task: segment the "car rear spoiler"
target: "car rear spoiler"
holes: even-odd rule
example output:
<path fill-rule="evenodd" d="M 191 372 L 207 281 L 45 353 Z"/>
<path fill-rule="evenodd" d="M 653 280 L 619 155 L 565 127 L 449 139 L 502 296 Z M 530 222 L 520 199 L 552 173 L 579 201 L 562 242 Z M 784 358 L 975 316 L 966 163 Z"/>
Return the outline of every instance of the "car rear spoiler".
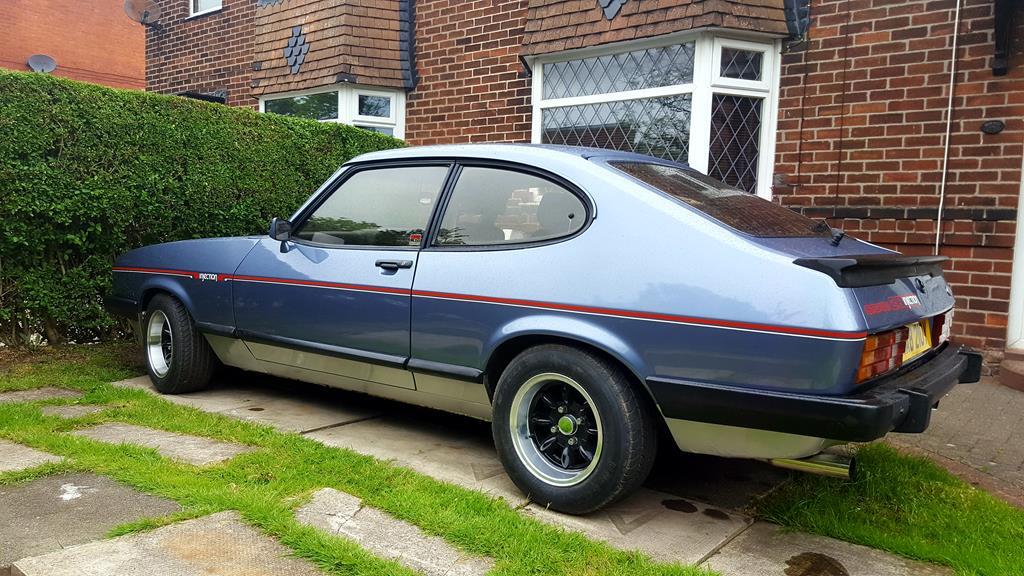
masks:
<path fill-rule="evenodd" d="M 852 288 L 890 284 L 900 278 L 925 275 L 937 276 L 942 274 L 941 264 L 949 259 L 944 256 L 904 256 L 896 254 L 876 254 L 872 255 L 814 258 L 801 258 L 794 261 L 795 264 L 821 272 L 829 276 L 841 287 Z"/>

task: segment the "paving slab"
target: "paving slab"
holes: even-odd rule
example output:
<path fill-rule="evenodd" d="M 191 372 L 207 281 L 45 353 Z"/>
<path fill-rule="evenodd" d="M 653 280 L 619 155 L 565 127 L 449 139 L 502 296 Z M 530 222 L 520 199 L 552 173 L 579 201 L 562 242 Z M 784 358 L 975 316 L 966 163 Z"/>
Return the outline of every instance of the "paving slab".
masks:
<path fill-rule="evenodd" d="M 72 434 L 114 444 L 134 444 L 155 449 L 163 456 L 199 466 L 221 462 L 244 452 L 250 451 L 254 448 L 238 444 L 224 442 L 208 438 L 187 435 L 122 423 L 107 423 L 72 432 Z"/>
<path fill-rule="evenodd" d="M 0 404 L 11 403 L 32 402 L 60 398 L 77 398 L 84 395 L 81 391 L 52 387 L 44 387 L 34 389 L 15 391 L 0 393 Z"/>
<path fill-rule="evenodd" d="M 524 512 L 541 521 L 582 533 L 591 538 L 602 540 L 619 549 L 642 551 L 656 560 L 664 562 L 699 563 L 719 547 L 745 530 L 751 521 L 747 516 L 709 506 L 703 503 L 643 488 L 622 501 L 600 511 L 584 516 L 572 516 L 555 512 L 534 504 L 525 507 Z"/>
<path fill-rule="evenodd" d="M 525 503 L 526 499 L 505 473 L 491 440 L 489 424 L 481 422 L 448 423 L 438 420 L 420 420 L 411 409 L 408 418 L 388 416 L 315 432 L 306 436 L 331 446 L 346 448 L 384 460 L 388 460 L 441 480 L 506 499 L 514 505 Z M 458 422 L 457 417 L 452 417 L 452 422 Z"/>
<path fill-rule="evenodd" d="M 242 522 L 236 512 L 222 512 L 209 516 L 165 526 L 155 530 L 77 546 L 37 557 L 20 560 L 14 564 L 12 572 L 17 576 L 254 576 L 319 576 L 323 574 L 309 562 L 290 555 L 291 550 Z"/>
<path fill-rule="evenodd" d="M 309 503 L 296 511 L 296 519 L 301 523 L 318 528 L 330 534 L 350 539 L 379 557 L 392 559 L 409 568 L 429 576 L 472 576 L 485 574 L 493 568 L 493 560 L 463 553 L 451 546 L 442 538 L 425 534 L 416 526 L 395 518 L 375 508 L 363 506 L 359 498 L 334 489 L 326 488 L 315 493 Z"/>
<path fill-rule="evenodd" d="M 55 405 L 42 407 L 42 413 L 47 416 L 55 416 L 67 419 L 73 419 L 101 412 L 109 407 L 102 405 L 95 405 L 76 404 L 72 405 Z"/>
<path fill-rule="evenodd" d="M 947 568 L 900 558 L 881 551 L 828 538 L 784 531 L 777 525 L 764 522 L 757 522 L 708 559 L 707 565 L 727 576 L 771 575 L 802 576 L 951 576 L 954 572 Z"/>
<path fill-rule="evenodd" d="M 101 538 L 110 530 L 118 525 L 148 517 L 164 516 L 178 511 L 180 507 L 174 502 L 139 492 L 106 477 L 89 474 L 69 474 L 47 477 L 23 484 L 0 486 L 0 575 L 6 575 L 12 562 L 24 558 L 48 553 Z"/>
<path fill-rule="evenodd" d="M 50 454 L 19 444 L 0 439 L 0 472 L 7 472 L 18 471 L 49 463 L 62 461 L 60 457 Z"/>
<path fill-rule="evenodd" d="M 406 417 L 384 417 L 312 433 L 307 436 L 332 446 L 348 448 L 399 464 L 444 481 L 505 498 L 513 505 L 524 504 L 527 499 L 506 475 L 493 447 L 487 423 L 462 421 L 453 417 L 439 419 L 418 417 L 414 410 Z M 584 517 L 569 516 L 531 505 L 524 511 L 542 521 L 580 532 L 620 548 L 641 550 L 662 561 L 698 562 L 748 525 L 749 520 L 742 515 L 677 495 L 644 488 L 624 501 L 606 510 Z"/>
<path fill-rule="evenodd" d="M 289 387 L 281 385 L 290 381 L 275 379 L 270 383 L 265 377 L 243 373 L 232 373 L 227 380 L 217 382 L 209 390 L 179 395 L 160 395 L 165 399 L 174 403 L 190 406 L 204 411 L 217 413 L 269 425 L 280 430 L 301 433 L 354 422 L 379 415 L 379 409 L 365 398 L 308 385 Z M 158 394 L 147 376 L 112 383 L 116 386 L 146 391 Z"/>

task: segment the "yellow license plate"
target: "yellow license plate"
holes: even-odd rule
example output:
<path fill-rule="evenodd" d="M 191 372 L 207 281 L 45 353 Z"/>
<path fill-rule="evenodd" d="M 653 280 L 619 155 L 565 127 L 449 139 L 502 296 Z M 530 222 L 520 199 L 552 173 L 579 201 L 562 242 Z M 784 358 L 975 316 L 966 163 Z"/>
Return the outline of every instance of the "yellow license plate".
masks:
<path fill-rule="evenodd" d="M 908 331 L 908 337 L 902 362 L 906 363 L 923 354 L 931 349 L 931 340 L 928 320 L 923 320 L 916 323 L 907 325 Z"/>

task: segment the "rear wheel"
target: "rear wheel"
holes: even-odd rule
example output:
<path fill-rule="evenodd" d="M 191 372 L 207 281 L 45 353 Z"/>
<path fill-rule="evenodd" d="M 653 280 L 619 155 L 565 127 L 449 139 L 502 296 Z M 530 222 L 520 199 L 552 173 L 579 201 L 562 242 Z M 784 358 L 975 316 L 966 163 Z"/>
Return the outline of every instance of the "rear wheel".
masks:
<path fill-rule="evenodd" d="M 512 480 L 534 501 L 560 511 L 576 514 L 587 513 L 612 503 L 640 486 L 650 471 L 656 452 L 656 430 L 647 400 L 638 395 L 630 380 L 620 367 L 591 352 L 563 345 L 543 345 L 526 350 L 512 361 L 499 379 L 494 395 L 493 432 L 499 455 Z"/>
<path fill-rule="evenodd" d="M 196 330 L 193 321 L 182 303 L 170 295 L 160 294 L 151 299 L 143 320 L 144 337 L 143 342 L 148 373 L 157 390 L 165 394 L 177 394 L 201 390 L 207 386 L 217 366 L 217 360 L 204 337 Z"/>

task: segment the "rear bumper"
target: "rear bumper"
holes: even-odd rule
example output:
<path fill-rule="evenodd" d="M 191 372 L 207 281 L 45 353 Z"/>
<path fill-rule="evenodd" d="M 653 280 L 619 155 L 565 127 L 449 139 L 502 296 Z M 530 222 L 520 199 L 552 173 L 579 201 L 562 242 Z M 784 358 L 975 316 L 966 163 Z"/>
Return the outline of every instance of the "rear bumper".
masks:
<path fill-rule="evenodd" d="M 881 380 L 869 389 L 847 396 L 825 396 L 725 386 L 653 377 L 646 380 L 666 418 L 685 420 L 764 430 L 843 441 L 871 441 L 891 432 L 922 432 L 929 426 L 932 407 L 957 383 L 977 382 L 980 378 L 981 355 L 967 348 L 948 344 L 944 349 L 920 365 L 902 374 Z"/>

